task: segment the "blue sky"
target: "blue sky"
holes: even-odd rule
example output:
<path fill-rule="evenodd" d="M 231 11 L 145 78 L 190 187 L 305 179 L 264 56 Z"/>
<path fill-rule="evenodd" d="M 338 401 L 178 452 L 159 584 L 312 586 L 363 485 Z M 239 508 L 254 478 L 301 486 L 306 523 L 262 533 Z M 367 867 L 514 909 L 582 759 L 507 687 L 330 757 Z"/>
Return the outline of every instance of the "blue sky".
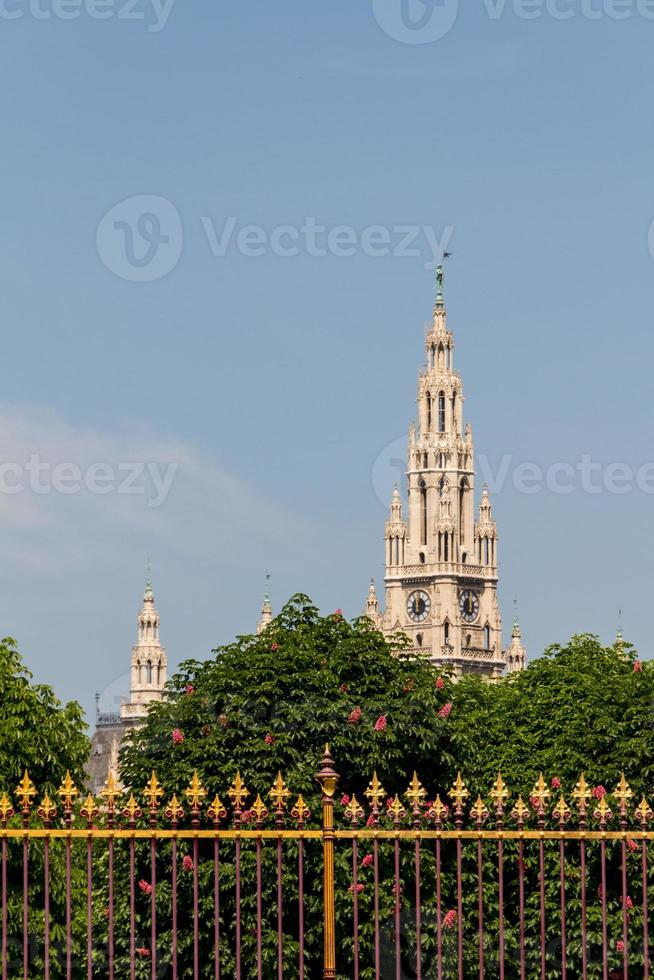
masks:
<path fill-rule="evenodd" d="M 493 472 L 508 456 L 507 477 L 492 497 L 500 531 L 501 599 L 507 635 L 515 596 L 530 656 L 580 630 L 614 637 L 620 607 L 626 636 L 649 657 L 653 527 L 652 433 L 651 373 L 654 264 L 647 240 L 654 217 L 651 50 L 654 28 L 644 1 L 616 5 L 607 0 L 549 0 L 532 20 L 513 2 L 424 6 L 421 0 L 398 0 L 176 3 L 166 10 L 148 0 L 106 0 L 101 20 L 90 0 L 5 0 L 0 6 L 0 45 L 4 92 L 0 246 L 4 368 L 0 416 L 0 458 L 21 467 L 32 453 L 51 465 L 124 467 L 146 463 L 175 470 L 170 491 L 156 508 L 146 474 L 140 493 L 36 492 L 0 493 L 2 633 L 15 636 L 35 676 L 90 709 L 95 689 L 118 688 L 127 665 L 149 556 L 171 664 L 254 628 L 268 570 L 276 606 L 300 589 L 324 608 L 359 614 L 371 575 L 382 576 L 386 484 L 396 475 L 389 463 L 413 416 L 417 373 L 433 298 L 432 253 L 422 232 L 412 255 L 398 254 L 400 226 L 426 226 L 455 253 L 447 269 L 447 301 L 475 444 Z M 143 224 L 142 250 L 167 235 L 158 279 L 120 259 L 120 249 L 144 199 L 161 224 Z M 312 255 L 300 230 L 308 220 L 357 238 L 348 255 Z M 576 474 L 565 494 L 548 489 L 553 465 L 576 465 L 585 457 L 599 464 L 600 493 L 588 493 Z M 515 469 L 526 462 L 538 465 L 544 477 L 535 493 L 521 493 Z M 390 255 L 372 255 L 360 242 L 372 225 L 387 230 Z M 281 226 L 290 226 L 300 239 L 295 255 L 280 255 L 270 239 Z M 248 224 L 261 229 L 260 256 L 238 236 Z M 628 493 L 615 493 L 615 463 L 629 466 Z M 218 255 L 216 246 L 230 218 L 235 233 Z M 444 25 L 452 14 L 453 26 L 434 41 L 423 34 Z"/>

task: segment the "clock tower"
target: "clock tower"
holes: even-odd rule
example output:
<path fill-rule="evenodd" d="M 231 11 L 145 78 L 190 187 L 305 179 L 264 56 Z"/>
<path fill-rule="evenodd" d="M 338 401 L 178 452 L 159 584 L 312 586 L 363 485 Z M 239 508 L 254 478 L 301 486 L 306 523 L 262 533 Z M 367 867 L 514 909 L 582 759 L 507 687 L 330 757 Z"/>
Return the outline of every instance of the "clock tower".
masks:
<path fill-rule="evenodd" d="M 487 489 L 483 487 L 477 520 L 474 514 L 474 453 L 471 426 L 463 424 L 463 389 L 460 375 L 454 370 L 454 339 L 447 325 L 443 289 L 443 266 L 437 268 L 437 290 L 432 326 L 425 339 L 426 363 L 418 378 L 418 423 L 409 427 L 406 514 L 397 485 L 393 491 L 389 517 L 385 526 L 385 611 L 380 613 L 374 587 L 371 583 L 366 613 L 387 634 L 402 631 L 412 639 L 412 652 L 453 667 L 456 673 L 473 672 L 494 679 L 519 662 L 503 653 L 501 619 L 497 596 L 498 571 L 497 532 Z"/>

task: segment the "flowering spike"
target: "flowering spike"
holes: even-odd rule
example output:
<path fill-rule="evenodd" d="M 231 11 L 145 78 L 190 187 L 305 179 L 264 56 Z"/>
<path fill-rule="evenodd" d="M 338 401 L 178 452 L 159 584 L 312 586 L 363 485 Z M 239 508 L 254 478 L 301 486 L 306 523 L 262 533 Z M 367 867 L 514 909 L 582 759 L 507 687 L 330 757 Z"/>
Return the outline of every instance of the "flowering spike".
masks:
<path fill-rule="evenodd" d="M 453 801 L 455 805 L 456 810 L 462 811 L 463 803 L 469 796 L 469 792 L 464 783 L 460 772 L 458 772 L 456 779 L 451 789 L 448 794 Z"/>
<path fill-rule="evenodd" d="M 426 799 L 426 791 L 418 779 L 416 771 L 414 771 L 413 777 L 410 785 L 405 794 L 412 806 L 414 812 L 419 810 L 421 803 Z"/>
<path fill-rule="evenodd" d="M 165 794 L 157 779 L 155 771 L 153 770 L 148 786 L 144 791 L 143 794 L 145 798 L 149 803 L 149 808 L 152 813 L 155 813 L 159 807 L 159 800 Z"/>
<path fill-rule="evenodd" d="M 207 817 L 217 824 L 227 816 L 227 811 L 220 798 L 217 794 L 207 810 Z"/>
<path fill-rule="evenodd" d="M 29 777 L 27 770 L 25 770 L 24 775 L 16 791 L 16 794 L 20 802 L 23 812 L 28 812 L 31 806 L 32 799 L 36 794 L 36 790 Z"/>
<path fill-rule="evenodd" d="M 299 795 L 291 811 L 291 817 L 297 821 L 300 828 L 306 820 L 311 816 L 310 811 L 305 802 L 302 795 Z"/>
<path fill-rule="evenodd" d="M 200 810 L 201 802 L 206 796 L 206 791 L 202 786 L 199 780 L 197 770 L 195 770 L 189 787 L 185 790 L 185 794 L 192 810 L 196 811 Z"/>
<path fill-rule="evenodd" d="M 241 811 L 244 803 L 246 799 L 250 794 L 243 782 L 239 770 L 237 773 L 234 782 L 228 791 L 228 796 L 229 796 L 233 806 L 236 811 Z"/>
<path fill-rule="evenodd" d="M 38 815 L 47 823 L 50 823 L 56 815 L 56 808 L 52 801 L 46 792 L 37 811 Z M 0 802 L 0 809 L 1 807 L 1 801 Z"/>
<path fill-rule="evenodd" d="M 258 793 L 255 801 L 251 808 L 252 812 L 254 813 L 257 825 L 260 826 L 268 815 L 268 811 L 260 795 Z"/>
<path fill-rule="evenodd" d="M 478 795 L 477 799 L 471 808 L 470 813 L 473 818 L 480 827 L 487 818 L 489 814 L 480 795 Z"/>
<path fill-rule="evenodd" d="M 277 811 L 281 812 L 285 809 L 286 803 L 291 794 L 284 781 L 281 771 L 279 771 L 271 789 L 269 795 L 274 804 Z"/>
<path fill-rule="evenodd" d="M 58 795 L 63 800 L 64 809 L 70 811 L 72 808 L 75 797 L 79 795 L 79 793 L 72 780 L 70 772 L 67 770 L 63 781 L 58 791 Z"/>
<path fill-rule="evenodd" d="M 354 827 L 364 816 L 364 810 L 357 800 L 356 795 L 353 794 L 352 798 L 346 806 L 344 812 L 346 817 L 352 824 Z"/>
<path fill-rule="evenodd" d="M 164 812 L 166 818 L 170 820 L 174 823 L 178 823 L 182 818 L 183 820 L 184 813 L 183 809 L 176 795 L 174 794 Z"/>
<path fill-rule="evenodd" d="M 368 788 L 366 789 L 365 794 L 374 812 L 378 812 L 380 804 L 387 795 L 380 782 L 375 771 Z"/>
<path fill-rule="evenodd" d="M 626 780 L 624 772 L 623 771 L 618 785 L 613 794 L 614 797 L 618 802 L 621 814 L 626 814 L 629 802 L 633 798 L 633 793 Z"/>
<path fill-rule="evenodd" d="M 587 808 L 587 804 L 591 797 L 591 791 L 589 788 L 584 774 L 582 773 L 572 793 L 573 798 L 581 816 L 585 815 Z"/>
<path fill-rule="evenodd" d="M 107 808 L 110 812 L 114 812 L 116 800 L 123 794 L 123 787 L 116 778 L 112 769 L 108 774 L 106 783 L 100 794 L 107 802 Z"/>

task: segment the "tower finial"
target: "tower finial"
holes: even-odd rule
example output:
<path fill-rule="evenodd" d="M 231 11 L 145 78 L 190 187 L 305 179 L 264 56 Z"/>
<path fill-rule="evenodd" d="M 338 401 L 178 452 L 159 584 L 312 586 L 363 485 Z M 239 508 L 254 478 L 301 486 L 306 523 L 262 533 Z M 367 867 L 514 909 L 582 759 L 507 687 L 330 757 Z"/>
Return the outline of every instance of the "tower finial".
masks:
<path fill-rule="evenodd" d="M 444 268 L 441 262 L 436 269 L 436 291 L 435 310 L 444 310 Z"/>

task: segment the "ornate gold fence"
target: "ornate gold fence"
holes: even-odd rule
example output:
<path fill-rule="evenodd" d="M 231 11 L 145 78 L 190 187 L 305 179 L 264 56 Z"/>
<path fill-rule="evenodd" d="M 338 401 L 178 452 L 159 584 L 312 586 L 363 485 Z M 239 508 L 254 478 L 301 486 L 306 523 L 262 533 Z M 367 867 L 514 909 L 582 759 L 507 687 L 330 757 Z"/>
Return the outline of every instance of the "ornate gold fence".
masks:
<path fill-rule="evenodd" d="M 180 798 L 167 798 L 154 773 L 144 792 L 124 794 L 112 776 L 99 799 L 81 796 L 67 775 L 54 803 L 46 794 L 40 801 L 27 772 L 13 796 L 0 797 L 0 949 L 2 980 L 22 978 L 174 978 L 336 978 L 459 978 L 603 978 L 650 977 L 649 912 L 654 897 L 647 864 L 653 814 L 645 798 L 635 808 L 624 775 L 610 794 L 580 778 L 566 802 L 557 781 L 539 777 L 527 800 L 511 798 L 500 775 L 486 797 L 472 800 L 460 774 L 446 796 L 431 799 L 415 774 L 403 796 L 388 797 L 376 775 L 362 783 L 361 801 L 340 791 L 334 762 L 327 748 L 316 778 L 322 789 L 320 811 L 313 819 L 303 796 L 293 798 L 280 773 L 265 798 L 252 796 L 238 773 L 223 800 L 210 796 L 195 774 Z"/>

